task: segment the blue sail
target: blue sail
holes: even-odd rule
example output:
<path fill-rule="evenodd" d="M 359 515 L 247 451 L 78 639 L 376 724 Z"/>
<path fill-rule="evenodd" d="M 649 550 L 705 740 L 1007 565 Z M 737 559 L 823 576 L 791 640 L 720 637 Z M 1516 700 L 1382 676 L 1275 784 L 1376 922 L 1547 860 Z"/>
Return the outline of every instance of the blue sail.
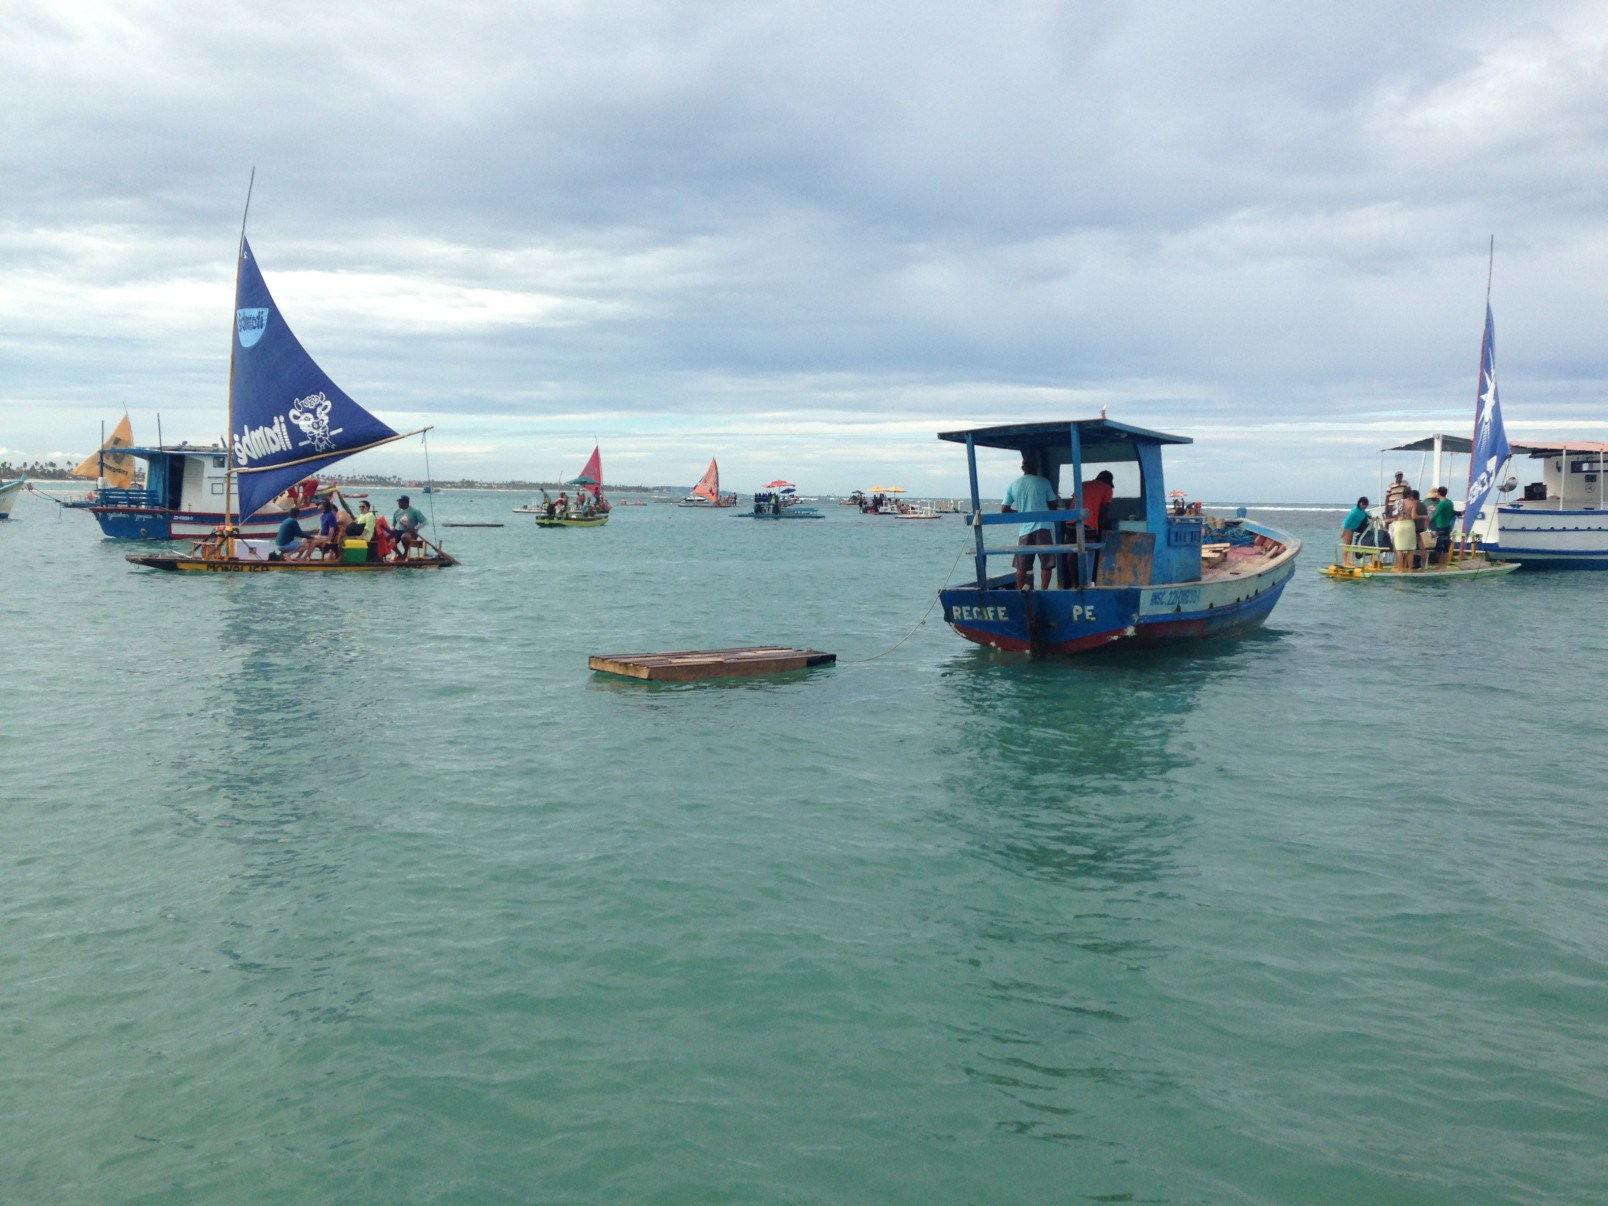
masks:
<path fill-rule="evenodd" d="M 281 316 L 264 281 L 248 243 L 243 240 L 236 296 L 237 318 L 233 361 L 231 450 L 239 482 L 239 519 L 247 519 L 291 485 L 350 454 L 400 437 L 397 432 L 359 406 L 324 373 L 303 348 Z"/>
<path fill-rule="evenodd" d="M 1465 534 L 1470 531 L 1486 498 L 1495 484 L 1497 476 L 1510 457 L 1510 449 L 1500 411 L 1494 348 L 1494 318 L 1488 302 L 1482 347 L 1479 389 L 1477 394 L 1474 435 L 1469 469 L 1470 477 L 1461 527 Z"/>

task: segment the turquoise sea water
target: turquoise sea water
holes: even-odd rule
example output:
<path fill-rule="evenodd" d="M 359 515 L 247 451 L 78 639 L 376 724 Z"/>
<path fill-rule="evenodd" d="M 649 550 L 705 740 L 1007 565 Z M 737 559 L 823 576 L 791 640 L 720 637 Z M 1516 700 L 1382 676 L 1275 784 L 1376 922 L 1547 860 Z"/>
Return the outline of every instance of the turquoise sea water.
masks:
<path fill-rule="evenodd" d="M 1608 1199 L 1608 830 L 1599 671 L 1608 648 L 1597 577 L 1533 575 L 1459 584 L 1327 583 L 1316 576 L 1341 512 L 1254 512 L 1312 540 L 1270 625 L 1253 636 L 1180 653 L 1038 663 L 969 646 L 932 617 L 908 639 L 966 540 L 958 519 L 908 524 L 826 505 L 823 522 L 767 524 L 664 506 L 620 509 L 605 530 L 545 532 L 508 512 L 521 496 L 448 493 L 435 498 L 437 530 L 465 566 L 433 575 L 188 577 L 134 570 L 86 517 L 25 497 L 0 533 L 7 717 L 0 730 L 0 1201 L 291 1202 L 1582 1202 Z M 592 675 L 588 654 L 768 642 L 808 644 L 839 654 L 836 667 L 764 680 L 663 687 Z"/>

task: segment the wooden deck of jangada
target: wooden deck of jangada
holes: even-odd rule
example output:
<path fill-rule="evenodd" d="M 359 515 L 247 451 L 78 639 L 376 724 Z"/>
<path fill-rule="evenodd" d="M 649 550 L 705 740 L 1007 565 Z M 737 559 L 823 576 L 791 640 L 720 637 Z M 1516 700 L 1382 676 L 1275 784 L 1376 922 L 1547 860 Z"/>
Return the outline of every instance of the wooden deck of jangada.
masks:
<path fill-rule="evenodd" d="M 782 646 L 760 646 L 709 650 L 691 650 L 590 656 L 589 667 L 594 671 L 651 681 L 684 682 L 718 678 L 755 676 L 806 669 L 835 663 L 837 654 Z"/>

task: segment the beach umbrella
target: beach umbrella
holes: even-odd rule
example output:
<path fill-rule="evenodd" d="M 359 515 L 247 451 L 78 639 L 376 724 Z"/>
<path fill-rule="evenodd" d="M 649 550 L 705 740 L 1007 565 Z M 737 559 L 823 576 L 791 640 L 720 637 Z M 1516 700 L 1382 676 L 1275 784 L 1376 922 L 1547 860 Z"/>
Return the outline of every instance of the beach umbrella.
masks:
<path fill-rule="evenodd" d="M 877 493 L 901 493 L 905 492 L 903 488 L 895 487 L 873 486 L 870 492 Z"/>

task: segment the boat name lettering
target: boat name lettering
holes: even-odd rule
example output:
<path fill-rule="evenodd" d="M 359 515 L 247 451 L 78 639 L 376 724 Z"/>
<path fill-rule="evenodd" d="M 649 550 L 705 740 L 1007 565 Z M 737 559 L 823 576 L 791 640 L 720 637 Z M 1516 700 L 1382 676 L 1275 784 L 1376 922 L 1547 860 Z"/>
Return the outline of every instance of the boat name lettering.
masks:
<path fill-rule="evenodd" d="M 972 606 L 958 605 L 951 608 L 951 622 L 964 621 L 1007 622 L 1011 620 L 1010 608 L 1003 606 Z M 1068 618 L 1074 622 L 1094 622 L 1097 617 L 1096 607 L 1085 605 L 1074 605 L 1069 609 Z"/>
<path fill-rule="evenodd" d="M 292 447 L 285 418 L 279 415 L 268 427 L 244 427 L 232 442 L 235 462 L 242 467 L 249 465 L 253 459 L 261 459 L 280 452 L 290 452 Z"/>
<path fill-rule="evenodd" d="M 1201 600 L 1201 589 L 1197 587 L 1153 590 L 1150 601 L 1152 606 L 1197 606 Z"/>
<path fill-rule="evenodd" d="M 1009 608 L 1002 606 L 956 606 L 952 608 L 952 620 L 985 621 L 1003 622 L 1009 619 Z"/>

